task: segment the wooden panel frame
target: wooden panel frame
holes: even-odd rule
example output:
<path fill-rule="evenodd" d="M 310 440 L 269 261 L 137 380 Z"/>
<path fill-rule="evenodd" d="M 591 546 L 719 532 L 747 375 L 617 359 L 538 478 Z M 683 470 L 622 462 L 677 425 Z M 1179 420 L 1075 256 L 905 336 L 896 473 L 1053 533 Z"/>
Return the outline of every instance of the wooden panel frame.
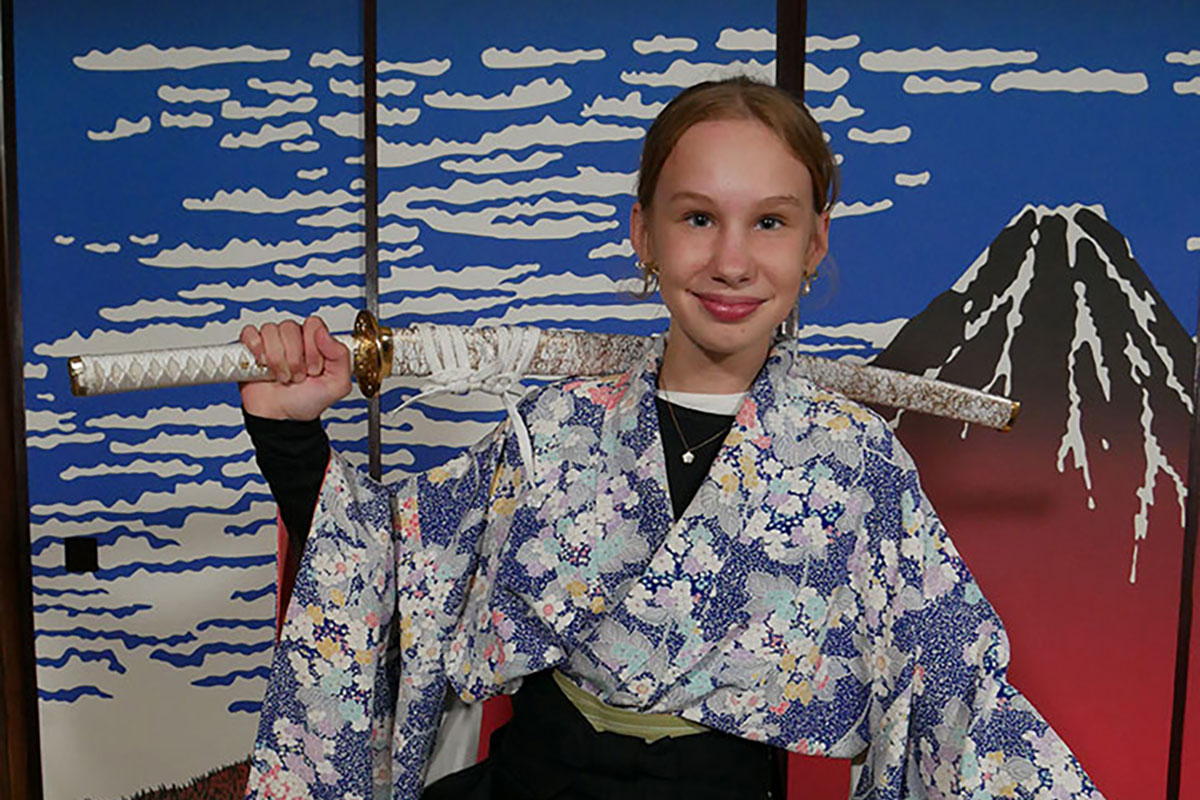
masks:
<path fill-rule="evenodd" d="M 807 21 L 807 0 L 776 0 L 776 85 L 790 92 L 803 101 L 805 72 Z"/>
<path fill-rule="evenodd" d="M 40 800 L 42 793 L 33 627 L 31 566 L 24 416 L 23 344 L 20 296 L 16 161 L 15 97 L 13 82 L 13 0 L 3 0 L 0 42 L 0 84 L 2 88 L 2 149 L 0 153 L 0 177 L 4 189 L 0 197 L 0 256 L 3 279 L 0 283 L 0 305 L 6 312 L 0 332 L 0 532 L 0 663 L 0 758 L 0 800 Z"/>
<path fill-rule="evenodd" d="M 1194 352 L 1192 395 L 1194 408 L 1189 448 L 1188 487 L 1181 571 L 1175 681 L 1168 757 L 1167 800 L 1180 800 L 1182 788 L 1188 693 L 1190 672 L 1200 670 L 1200 663 L 1190 663 L 1196 584 L 1196 557 L 1198 534 L 1200 526 L 1200 342 Z M 1191 790 L 1187 796 L 1194 796 L 1200 788 L 1189 783 Z M 1194 697 L 1192 715 L 1200 714 Z M 1193 782 L 1197 780 L 1195 767 L 1188 777 Z M 1189 749 L 1195 750 L 1198 745 L 1189 742 Z M 1198 324 L 1200 324 L 1200 308 L 1198 308 Z"/>

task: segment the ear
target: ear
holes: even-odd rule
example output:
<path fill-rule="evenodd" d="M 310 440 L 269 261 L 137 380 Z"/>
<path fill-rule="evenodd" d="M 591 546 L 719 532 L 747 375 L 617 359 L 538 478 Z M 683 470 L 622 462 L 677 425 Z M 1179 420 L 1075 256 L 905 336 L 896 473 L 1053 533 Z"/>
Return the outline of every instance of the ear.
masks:
<path fill-rule="evenodd" d="M 816 216 L 816 223 L 805 254 L 805 275 L 811 275 L 816 271 L 818 266 L 829 250 L 829 236 L 830 212 L 826 210 Z"/>
<path fill-rule="evenodd" d="M 654 259 L 650 239 L 648 213 L 639 202 L 635 202 L 631 210 L 630 223 L 631 242 L 638 257 L 643 263 L 652 263 Z"/>

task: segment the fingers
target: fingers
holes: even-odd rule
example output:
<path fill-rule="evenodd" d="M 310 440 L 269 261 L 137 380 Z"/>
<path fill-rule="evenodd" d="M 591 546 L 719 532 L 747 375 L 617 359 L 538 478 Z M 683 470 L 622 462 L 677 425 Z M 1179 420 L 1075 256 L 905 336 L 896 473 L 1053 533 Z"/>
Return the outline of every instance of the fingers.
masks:
<path fill-rule="evenodd" d="M 285 357 L 283 341 L 277 323 L 264 323 L 259 330 L 262 341 L 263 351 L 263 362 L 272 372 L 278 382 L 288 383 L 291 379 L 291 374 Z"/>
<path fill-rule="evenodd" d="M 306 364 L 303 335 L 300 325 L 293 321 L 287 321 L 278 324 L 266 322 L 259 330 L 263 351 L 262 361 L 273 373 L 277 382 L 286 383 L 300 382 L 306 375 Z"/>
<path fill-rule="evenodd" d="M 310 316 L 305 321 L 302 328 L 303 338 L 303 347 L 306 364 L 307 375 L 312 376 L 320 375 L 325 369 L 323 353 L 318 342 L 318 336 L 325 328 L 323 321 L 314 316 Z"/>
<path fill-rule="evenodd" d="M 251 352 L 256 362 L 261 366 L 265 366 L 263 341 L 258 329 L 252 325 L 247 325 L 242 330 L 239 339 L 242 344 Z"/>
<path fill-rule="evenodd" d="M 335 373 L 334 377 L 342 378 L 349 384 L 350 354 L 348 349 L 332 337 L 323 321 L 319 317 L 311 316 L 301 325 L 293 321 L 263 324 L 260 328 L 245 326 L 239 339 L 251 352 L 259 364 L 269 368 L 278 383 L 293 384 L 314 377 Z"/>
<path fill-rule="evenodd" d="M 280 337 L 283 343 L 283 355 L 287 365 L 290 382 L 298 382 L 304 379 L 307 367 L 305 354 L 303 333 L 300 325 L 293 321 L 289 320 L 279 324 Z"/>

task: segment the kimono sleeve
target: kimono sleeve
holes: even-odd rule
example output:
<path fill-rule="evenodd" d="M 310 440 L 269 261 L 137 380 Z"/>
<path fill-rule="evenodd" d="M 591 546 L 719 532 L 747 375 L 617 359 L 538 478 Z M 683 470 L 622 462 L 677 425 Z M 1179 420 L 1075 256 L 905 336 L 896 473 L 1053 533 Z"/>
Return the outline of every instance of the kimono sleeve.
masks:
<path fill-rule="evenodd" d="M 436 469 L 384 486 L 352 468 L 335 452 L 324 481 L 275 653 L 252 759 L 246 797 L 258 800 L 418 798 L 424 767 L 440 717 L 445 688 L 439 648 L 461 602 L 461 588 L 471 577 L 474 542 L 460 534 L 476 530 L 485 513 L 490 484 L 505 445 L 500 429 L 467 452 Z"/>
<path fill-rule="evenodd" d="M 911 459 L 891 433 L 882 433 L 866 449 L 863 478 L 875 505 L 866 518 L 867 535 L 860 543 L 860 591 L 865 611 L 860 621 L 872 672 L 872 701 L 869 723 L 871 745 L 853 797 L 916 797 L 951 800 L 1001 797 L 1064 800 L 1100 800 L 1101 795 L 1069 749 L 1034 707 L 1006 678 L 1010 655 L 1008 639 L 998 615 L 983 596 L 920 487 Z"/>

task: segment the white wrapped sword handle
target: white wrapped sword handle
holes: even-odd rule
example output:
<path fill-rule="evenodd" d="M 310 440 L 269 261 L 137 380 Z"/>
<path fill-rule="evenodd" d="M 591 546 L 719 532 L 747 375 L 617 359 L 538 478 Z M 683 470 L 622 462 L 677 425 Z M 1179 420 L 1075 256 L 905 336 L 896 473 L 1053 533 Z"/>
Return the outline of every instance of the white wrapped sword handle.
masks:
<path fill-rule="evenodd" d="M 857 400 L 941 416 L 1007 431 L 1015 421 L 1020 408 L 1019 402 L 970 388 L 887 369 L 850 364 L 816 356 L 798 355 L 795 364 L 804 374 L 818 384 Z M 258 365 L 247 347 L 239 344 L 75 357 L 68 360 L 73 394 L 87 396 L 161 387 L 273 379 L 269 369 Z M 534 376 L 601 375 L 624 371 L 646 344 L 643 336 L 559 331 L 543 331 L 527 373 Z M 378 325 L 372 315 L 364 311 L 358 313 L 353 334 L 335 336 L 353 355 L 355 377 L 364 396 L 373 396 L 388 375 L 430 375 L 430 369 L 416 329 L 392 329 Z M 495 350 L 496 330 L 487 328 L 464 329 L 471 364 L 476 367 Z"/>

